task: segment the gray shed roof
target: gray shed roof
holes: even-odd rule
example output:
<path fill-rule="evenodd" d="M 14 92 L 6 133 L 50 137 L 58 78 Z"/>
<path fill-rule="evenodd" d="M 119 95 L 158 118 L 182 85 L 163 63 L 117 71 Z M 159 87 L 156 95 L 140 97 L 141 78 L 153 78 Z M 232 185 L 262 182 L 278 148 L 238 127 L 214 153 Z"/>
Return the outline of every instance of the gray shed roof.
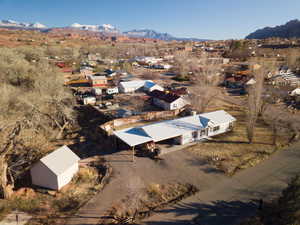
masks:
<path fill-rule="evenodd" d="M 223 110 L 216 111 L 193 116 L 189 116 L 173 120 L 169 120 L 161 122 L 151 124 L 139 127 L 128 128 L 123 130 L 113 132 L 115 135 L 130 146 L 134 146 L 152 141 L 156 142 L 167 139 L 172 138 L 201 129 L 206 127 L 210 124 L 215 125 L 231 122 L 237 120 L 228 113 Z"/>
<path fill-rule="evenodd" d="M 40 163 L 41 162 L 53 172 L 54 174 L 59 175 L 66 171 L 69 168 L 75 163 L 79 161 L 80 159 L 74 152 L 65 145 L 64 145 L 46 156 L 40 159 Z"/>

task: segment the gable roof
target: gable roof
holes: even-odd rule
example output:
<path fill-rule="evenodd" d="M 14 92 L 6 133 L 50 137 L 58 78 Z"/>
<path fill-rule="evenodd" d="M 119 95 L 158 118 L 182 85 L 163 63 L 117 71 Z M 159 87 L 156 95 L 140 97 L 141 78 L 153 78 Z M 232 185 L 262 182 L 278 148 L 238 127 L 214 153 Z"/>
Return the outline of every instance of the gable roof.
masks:
<path fill-rule="evenodd" d="M 74 152 L 65 145 L 64 145 L 46 156 L 40 159 L 40 163 L 41 162 L 52 171 L 55 175 L 59 175 L 66 171 L 70 166 L 74 165 L 74 163 L 78 162 L 80 159 Z"/>
<path fill-rule="evenodd" d="M 150 96 L 164 101 L 170 103 L 174 102 L 176 100 L 179 98 L 180 98 L 180 96 L 176 94 L 170 92 L 166 92 L 158 90 L 154 90 L 148 94 L 150 95 Z"/>
<path fill-rule="evenodd" d="M 136 87 L 140 88 L 144 86 L 146 82 L 150 82 L 154 83 L 152 81 L 148 80 L 133 80 L 131 81 L 126 81 L 120 82 L 120 85 L 124 87 L 125 88 L 136 88 Z"/>
<path fill-rule="evenodd" d="M 173 120 L 169 120 L 161 122 L 154 123 L 143 126 L 124 129 L 125 130 L 115 131 L 114 133 L 117 137 L 126 143 L 130 146 L 134 146 L 152 141 L 156 142 L 167 139 L 176 137 L 188 133 L 202 129 L 211 125 L 216 125 L 235 121 L 236 119 L 229 114 L 223 110 L 216 111 L 192 116 L 189 116 Z"/>

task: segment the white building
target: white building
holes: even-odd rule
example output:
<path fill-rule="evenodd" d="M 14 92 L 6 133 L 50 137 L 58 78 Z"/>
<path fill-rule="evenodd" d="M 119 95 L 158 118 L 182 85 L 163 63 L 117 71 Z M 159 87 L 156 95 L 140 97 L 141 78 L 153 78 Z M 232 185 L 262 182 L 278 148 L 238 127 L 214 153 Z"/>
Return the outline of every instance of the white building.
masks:
<path fill-rule="evenodd" d="M 180 109 L 187 105 L 187 101 L 184 98 L 180 96 L 169 92 L 165 92 L 160 90 L 155 90 L 149 93 L 149 94 L 152 98 L 152 100 L 153 104 L 165 110 L 171 110 Z"/>
<path fill-rule="evenodd" d="M 157 84 L 151 81 L 146 81 L 143 88 L 144 88 L 144 91 L 149 92 L 151 92 L 155 90 L 163 91 L 164 89 L 164 88 Z"/>
<path fill-rule="evenodd" d="M 135 61 L 139 63 L 141 65 L 146 65 L 155 64 L 159 62 L 161 62 L 164 60 L 161 58 L 151 57 L 147 56 L 149 57 L 141 56 L 137 56 L 139 57 L 135 57 Z"/>
<path fill-rule="evenodd" d="M 127 93 L 134 92 L 138 90 L 143 88 L 145 84 L 145 80 L 135 80 L 131 81 L 127 81 L 121 82 L 119 84 L 119 92 L 123 93 Z"/>
<path fill-rule="evenodd" d="M 91 97 L 87 97 L 83 98 L 83 103 L 84 105 L 88 105 L 88 104 L 92 105 L 96 104 L 97 99 L 95 98 L 97 97 L 89 96 Z"/>
<path fill-rule="evenodd" d="M 197 141 L 220 134 L 224 133 L 233 129 L 233 126 L 236 119 L 229 114 L 223 110 L 213 112 L 190 116 L 177 119 L 160 122 L 138 127 L 129 128 L 114 132 L 114 135 L 124 142 L 128 145 L 132 147 L 143 144 L 154 142 L 156 143 L 165 140 L 173 139 L 174 144 L 179 144 L 181 145 Z"/>
<path fill-rule="evenodd" d="M 112 88 L 107 88 L 106 91 L 106 93 L 110 95 L 114 94 L 118 94 L 119 92 L 119 91 L 118 87 L 110 87 Z"/>
<path fill-rule="evenodd" d="M 57 190 L 61 189 L 64 185 L 68 184 L 76 173 L 77 173 L 79 168 L 78 163 L 80 159 L 77 155 L 70 150 L 67 146 L 62 146 L 53 152 L 49 154 L 41 159 L 31 168 L 30 172 L 31 174 L 32 184 L 42 187 L 48 188 L 50 189 Z"/>
<path fill-rule="evenodd" d="M 119 84 L 119 92 L 124 93 L 130 93 L 141 90 L 150 92 L 154 90 L 163 90 L 163 88 L 152 81 L 150 80 L 135 80 L 131 81 L 127 81 L 121 82 Z"/>

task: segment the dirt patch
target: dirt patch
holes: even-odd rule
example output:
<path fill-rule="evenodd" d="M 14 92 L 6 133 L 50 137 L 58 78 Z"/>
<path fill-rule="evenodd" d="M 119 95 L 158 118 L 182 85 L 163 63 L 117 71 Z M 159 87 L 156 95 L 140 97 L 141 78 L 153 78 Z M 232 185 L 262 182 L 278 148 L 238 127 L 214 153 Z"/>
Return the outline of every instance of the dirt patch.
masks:
<path fill-rule="evenodd" d="M 155 184 L 151 184 L 146 187 L 140 194 L 136 195 L 129 195 L 124 199 L 119 202 L 119 204 L 113 206 L 107 213 L 106 219 L 102 219 L 99 224 L 131 224 L 150 216 L 157 211 L 174 204 L 180 201 L 185 198 L 190 196 L 198 192 L 197 188 L 190 184 L 172 183 L 165 185 Z"/>

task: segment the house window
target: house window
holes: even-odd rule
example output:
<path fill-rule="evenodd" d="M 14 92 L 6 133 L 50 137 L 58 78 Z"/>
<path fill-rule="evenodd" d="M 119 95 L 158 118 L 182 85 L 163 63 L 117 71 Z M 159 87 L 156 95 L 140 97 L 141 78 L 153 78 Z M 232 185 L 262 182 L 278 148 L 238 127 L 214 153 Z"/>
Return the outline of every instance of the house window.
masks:
<path fill-rule="evenodd" d="M 205 129 L 202 129 L 200 133 L 200 137 L 201 136 L 205 135 L 206 131 L 205 133 Z"/>
<path fill-rule="evenodd" d="M 198 131 L 194 131 L 192 134 L 192 135 L 195 140 L 198 136 Z"/>
<path fill-rule="evenodd" d="M 220 126 L 217 126 L 213 128 L 213 132 L 215 132 L 219 130 L 220 130 Z"/>

